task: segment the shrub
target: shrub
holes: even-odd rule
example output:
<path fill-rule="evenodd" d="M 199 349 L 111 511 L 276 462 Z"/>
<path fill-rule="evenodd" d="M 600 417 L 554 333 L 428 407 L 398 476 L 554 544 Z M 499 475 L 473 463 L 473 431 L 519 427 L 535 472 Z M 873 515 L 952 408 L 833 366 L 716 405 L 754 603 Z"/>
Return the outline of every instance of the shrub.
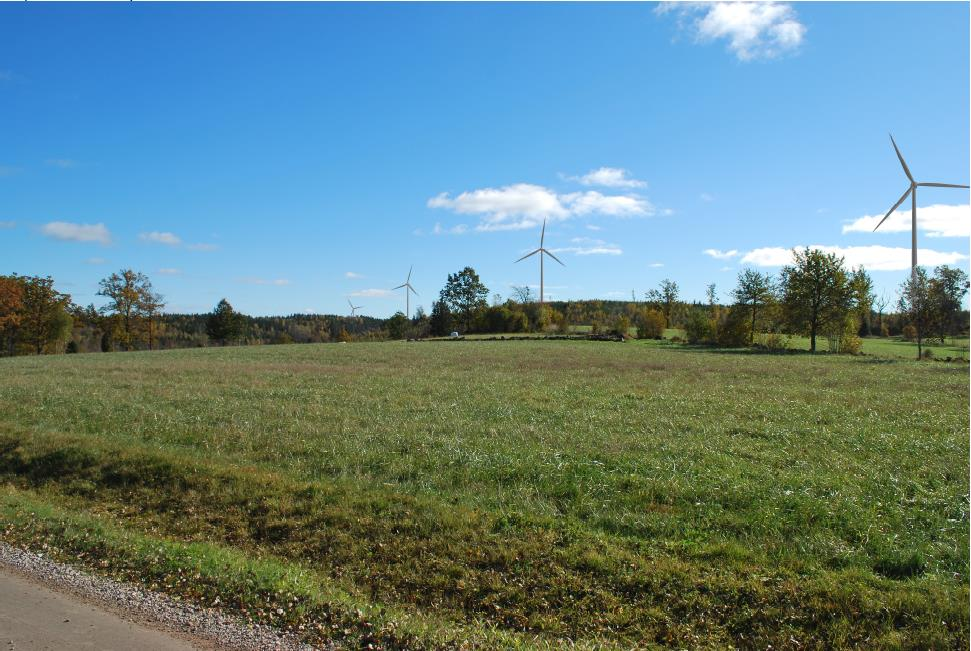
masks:
<path fill-rule="evenodd" d="M 630 329 L 630 320 L 626 315 L 622 314 L 614 318 L 611 330 L 613 334 L 620 336 L 627 337 Z"/>
<path fill-rule="evenodd" d="M 693 310 L 687 317 L 684 324 L 685 336 L 689 344 L 704 343 L 710 343 L 714 340 L 712 323 L 705 314 L 698 310 Z"/>
<path fill-rule="evenodd" d="M 933 350 L 929 348 L 924 348 L 922 352 L 922 358 L 925 359 L 932 359 L 934 356 Z"/>
<path fill-rule="evenodd" d="M 747 346 L 751 340 L 748 314 L 743 306 L 734 306 L 725 312 L 717 331 L 717 342 L 719 346 L 728 347 L 740 347 Z"/>
<path fill-rule="evenodd" d="M 916 328 L 912 325 L 908 324 L 903 328 L 902 333 L 902 337 L 907 341 L 912 341 L 916 340 L 917 336 L 917 332 Z"/>
<path fill-rule="evenodd" d="M 791 335 L 784 335 L 777 332 L 765 333 L 759 337 L 759 343 L 768 350 L 773 351 L 784 351 L 789 349 L 791 344 Z"/>
<path fill-rule="evenodd" d="M 664 316 L 659 310 L 651 308 L 645 308 L 638 311 L 635 320 L 635 325 L 637 329 L 637 339 L 659 339 L 663 337 L 665 322 Z"/>
<path fill-rule="evenodd" d="M 858 335 L 847 335 L 842 339 L 839 352 L 842 354 L 857 355 L 861 354 L 862 340 Z"/>

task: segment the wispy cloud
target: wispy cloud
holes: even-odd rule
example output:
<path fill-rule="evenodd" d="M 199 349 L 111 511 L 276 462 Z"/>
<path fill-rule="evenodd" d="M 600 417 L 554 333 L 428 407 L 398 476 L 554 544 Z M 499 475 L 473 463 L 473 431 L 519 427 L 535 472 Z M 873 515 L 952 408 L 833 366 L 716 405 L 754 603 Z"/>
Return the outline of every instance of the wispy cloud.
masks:
<path fill-rule="evenodd" d="M 651 268 L 661 268 L 665 266 L 664 263 L 658 262 L 653 262 L 655 263 L 650 263 L 648 266 Z"/>
<path fill-rule="evenodd" d="M 733 250 L 724 251 L 717 249 L 710 249 L 703 250 L 704 254 L 716 259 L 727 260 L 735 257 L 739 255 L 738 251 L 733 249 Z"/>
<path fill-rule="evenodd" d="M 209 252 L 219 250 L 219 245 L 207 243 L 186 244 L 185 248 L 192 251 Z"/>
<path fill-rule="evenodd" d="M 170 232 L 163 232 L 154 231 L 150 232 L 144 232 L 139 234 L 139 239 L 146 242 L 157 243 L 172 246 L 178 246 L 183 241 L 178 236 Z"/>
<path fill-rule="evenodd" d="M 344 273 L 346 279 L 363 279 L 366 277 L 363 275 L 352 271 L 348 271 Z"/>
<path fill-rule="evenodd" d="M 182 273 L 180 269 L 176 268 L 158 268 L 158 273 L 162 275 L 179 275 Z"/>
<path fill-rule="evenodd" d="M 62 241 L 89 242 L 97 242 L 104 245 L 110 244 L 111 240 L 110 233 L 103 223 L 91 224 L 81 224 L 59 221 L 46 223 L 40 230 L 45 236 Z"/>
<path fill-rule="evenodd" d="M 917 208 L 917 222 L 918 230 L 924 231 L 928 237 L 971 237 L 971 204 L 955 205 L 935 204 Z M 895 211 L 875 233 L 911 232 L 912 228 L 910 209 Z M 842 233 L 857 232 L 871 233 L 883 217 L 883 215 L 866 215 L 844 224 Z"/>
<path fill-rule="evenodd" d="M 799 20 L 795 11 L 787 2 L 662 2 L 654 11 L 659 15 L 676 14 L 679 29 L 688 33 L 699 43 L 708 43 L 718 40 L 727 41 L 727 47 L 741 61 L 773 58 L 796 51 L 804 41 L 807 29 Z"/>
<path fill-rule="evenodd" d="M 460 224 L 450 227 L 443 227 L 440 223 L 436 222 L 431 232 L 435 235 L 444 235 L 448 234 L 453 235 L 461 235 L 468 232 L 468 226 L 464 224 Z"/>
<path fill-rule="evenodd" d="M 15 227 L 17 222 L 13 221 L 0 221 L 0 229 L 11 229 Z"/>
<path fill-rule="evenodd" d="M 75 160 L 62 158 L 57 158 L 53 159 L 47 159 L 45 162 L 47 165 L 64 169 L 73 168 L 77 166 L 77 162 Z"/>
<path fill-rule="evenodd" d="M 91 265 L 101 265 L 106 263 L 108 261 L 104 258 L 100 257 L 92 257 L 85 260 L 85 263 Z"/>
<path fill-rule="evenodd" d="M 709 203 L 714 201 L 714 196 L 706 192 L 702 192 L 699 196 L 700 200 L 704 202 Z"/>
<path fill-rule="evenodd" d="M 350 293 L 350 297 L 361 297 L 384 298 L 390 297 L 395 295 L 393 291 L 386 289 L 370 288 L 355 291 Z"/>
<path fill-rule="evenodd" d="M 911 265 L 911 249 L 906 247 L 888 247 L 876 245 L 843 247 L 839 246 L 811 245 L 809 249 L 819 249 L 826 253 L 831 253 L 844 258 L 847 265 L 851 267 L 865 266 L 868 270 L 881 271 L 897 271 L 909 269 Z M 741 259 L 741 263 L 764 267 L 776 267 L 792 264 L 792 248 L 774 247 L 763 247 L 747 252 Z M 945 264 L 953 264 L 969 258 L 964 253 L 954 252 L 941 252 L 928 249 L 918 249 L 918 260 L 921 265 L 934 266 Z M 798 244 L 795 248 L 801 250 L 806 247 Z"/>
<path fill-rule="evenodd" d="M 577 192 L 560 194 L 548 188 L 533 184 L 522 183 L 496 188 L 485 188 L 464 192 L 454 197 L 447 193 L 442 193 L 428 200 L 428 207 L 447 209 L 459 214 L 480 215 L 480 222 L 475 229 L 480 231 L 515 230 L 536 227 L 545 219 L 552 221 L 562 221 L 576 216 L 601 215 L 620 217 L 650 215 L 655 213 L 655 207 L 646 200 L 636 195 L 605 195 L 596 191 Z"/>
<path fill-rule="evenodd" d="M 642 188 L 647 186 L 646 182 L 631 177 L 629 171 L 621 168 L 602 167 L 591 171 L 584 175 L 577 177 L 565 177 L 571 180 L 576 181 L 583 185 L 592 186 L 599 186 L 615 188 Z"/>
<path fill-rule="evenodd" d="M 287 279 L 267 279 L 256 277 L 246 277 L 240 279 L 240 282 L 246 284 L 266 286 L 286 286 L 291 284 L 291 281 Z"/>
<path fill-rule="evenodd" d="M 583 237 L 571 238 L 571 242 L 574 246 L 548 249 L 553 253 L 570 253 L 581 256 L 592 255 L 620 255 L 624 252 L 617 244 L 609 244 L 602 240 Z"/>

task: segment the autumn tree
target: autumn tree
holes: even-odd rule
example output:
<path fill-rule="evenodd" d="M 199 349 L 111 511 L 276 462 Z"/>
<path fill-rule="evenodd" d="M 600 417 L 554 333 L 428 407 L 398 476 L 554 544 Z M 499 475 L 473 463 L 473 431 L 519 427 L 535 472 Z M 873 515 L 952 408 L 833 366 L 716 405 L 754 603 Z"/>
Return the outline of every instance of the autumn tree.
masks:
<path fill-rule="evenodd" d="M 751 269 L 744 269 L 738 276 L 737 285 L 731 294 L 738 305 L 743 306 L 749 314 L 749 344 L 754 343 L 754 337 L 757 330 L 758 314 L 775 300 L 775 287 L 771 276 Z"/>
<path fill-rule="evenodd" d="M 672 328 L 672 313 L 679 300 L 679 288 L 677 283 L 668 279 L 663 279 L 658 288 L 648 291 L 645 296 L 647 301 L 657 306 L 663 314 L 665 322 L 665 328 Z"/>
<path fill-rule="evenodd" d="M 18 336 L 18 340 L 25 344 L 33 352 L 39 355 L 54 348 L 59 343 L 63 343 L 71 333 L 72 319 L 68 311 L 71 296 L 55 291 L 52 277 L 19 277 L 22 284 L 22 305 Z"/>
<path fill-rule="evenodd" d="M 847 313 L 852 306 L 852 292 L 842 258 L 808 247 L 802 251 L 793 250 L 794 264 L 783 268 L 781 274 L 782 300 L 787 320 L 796 331 L 806 333 L 810 339 L 810 352 L 816 353 L 816 336 L 824 330 L 845 322 Z"/>
<path fill-rule="evenodd" d="M 10 355 L 14 355 L 19 327 L 23 314 L 23 282 L 19 276 L 14 275 L 10 276 L 0 276 L 0 350 L 5 350 Z"/>
<path fill-rule="evenodd" d="M 130 350 L 141 337 L 147 323 L 150 327 L 155 316 L 165 306 L 162 297 L 154 292 L 149 278 L 142 273 L 126 269 L 101 280 L 98 295 L 110 299 L 109 303 L 102 308 L 103 313 L 111 315 L 115 319 L 116 333 L 114 338 L 122 344 L 126 350 Z"/>
<path fill-rule="evenodd" d="M 466 332 L 471 330 L 478 311 L 487 307 L 488 288 L 483 284 L 474 269 L 466 266 L 462 271 L 454 274 L 449 274 L 445 287 L 441 290 L 439 301 L 444 303 L 452 314 L 460 319 Z"/>

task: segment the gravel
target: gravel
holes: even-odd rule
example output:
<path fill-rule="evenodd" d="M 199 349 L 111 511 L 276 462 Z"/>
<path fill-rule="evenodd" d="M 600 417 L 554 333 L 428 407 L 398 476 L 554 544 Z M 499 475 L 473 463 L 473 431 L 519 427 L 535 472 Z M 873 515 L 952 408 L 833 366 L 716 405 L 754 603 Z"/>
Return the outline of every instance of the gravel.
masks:
<path fill-rule="evenodd" d="M 189 639 L 205 648 L 261 651 L 266 649 L 310 651 L 316 648 L 299 642 L 294 635 L 285 633 L 268 626 L 249 623 L 240 618 L 213 610 L 175 601 L 165 595 L 133 585 L 82 572 L 72 567 L 0 542 L 0 565 L 61 592 L 66 592 L 85 601 L 91 602 L 127 620 L 136 622 Z"/>

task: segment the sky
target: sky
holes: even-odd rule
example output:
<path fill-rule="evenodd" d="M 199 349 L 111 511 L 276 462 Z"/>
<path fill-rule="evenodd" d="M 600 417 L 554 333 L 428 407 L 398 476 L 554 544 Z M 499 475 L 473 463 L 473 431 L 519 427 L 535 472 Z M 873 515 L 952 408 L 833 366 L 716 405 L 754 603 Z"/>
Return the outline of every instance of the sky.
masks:
<path fill-rule="evenodd" d="M 794 246 L 821 246 L 869 269 L 878 293 L 893 302 L 910 266 L 910 200 L 874 234 L 873 226 L 909 186 L 887 135 L 892 134 L 918 181 L 969 184 L 969 3 L 474 4 L 84 4 L 0 3 L 0 273 L 48 275 L 79 304 L 101 303 L 98 280 L 124 267 L 146 272 L 172 312 L 209 312 L 222 297 L 248 314 L 348 313 L 348 298 L 366 314 L 383 318 L 405 308 L 401 285 L 412 265 L 413 305 L 429 310 L 448 275 L 472 265 L 493 294 L 510 297 L 513 285 L 539 285 L 538 261 L 513 261 L 538 246 L 542 221 L 547 221 L 545 245 L 565 263 L 546 262 L 547 299 L 630 299 L 672 278 L 686 300 L 703 300 L 711 282 L 724 302 L 744 266 L 776 274 Z M 968 268 L 971 215 L 968 190 L 919 189 L 919 262 Z"/>

